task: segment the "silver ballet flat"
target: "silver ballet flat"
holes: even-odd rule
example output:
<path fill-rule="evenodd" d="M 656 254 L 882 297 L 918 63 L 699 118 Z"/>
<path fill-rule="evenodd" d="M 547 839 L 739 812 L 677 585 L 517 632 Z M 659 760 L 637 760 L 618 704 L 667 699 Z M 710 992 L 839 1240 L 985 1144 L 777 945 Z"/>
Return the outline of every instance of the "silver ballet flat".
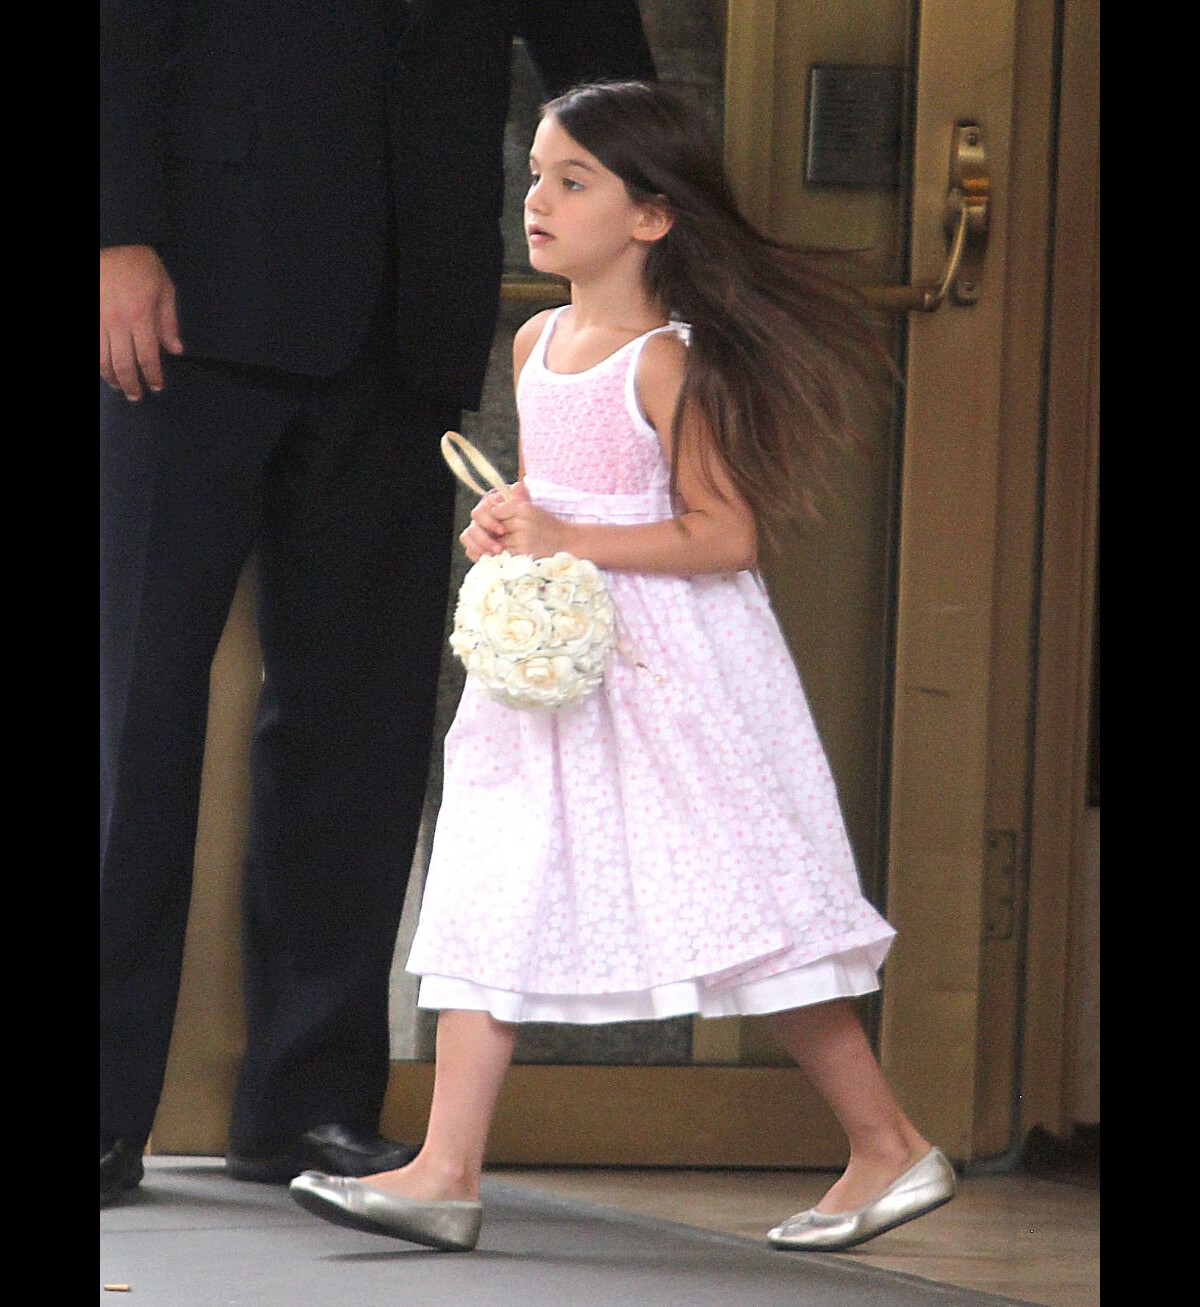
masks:
<path fill-rule="evenodd" d="M 476 1247 L 482 1222 L 482 1208 L 479 1202 L 457 1201 L 421 1201 L 390 1194 L 354 1178 L 327 1175 L 316 1171 L 305 1171 L 290 1182 L 289 1191 L 297 1203 L 307 1211 L 333 1223 L 368 1232 L 402 1239 L 439 1250 L 467 1251 Z"/>
<path fill-rule="evenodd" d="M 901 1224 L 929 1212 L 949 1201 L 956 1194 L 957 1182 L 953 1168 L 943 1153 L 936 1146 L 870 1202 L 849 1212 L 827 1214 L 809 1209 L 796 1214 L 769 1232 L 767 1241 L 777 1248 L 798 1250 L 835 1251 L 849 1249 Z"/>

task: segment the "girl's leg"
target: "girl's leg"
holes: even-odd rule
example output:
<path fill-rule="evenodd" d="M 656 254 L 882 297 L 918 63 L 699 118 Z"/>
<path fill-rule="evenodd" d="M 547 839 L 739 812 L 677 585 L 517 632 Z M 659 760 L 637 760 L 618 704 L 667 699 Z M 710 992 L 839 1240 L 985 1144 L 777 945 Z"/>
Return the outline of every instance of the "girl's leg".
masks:
<path fill-rule="evenodd" d="M 774 1031 L 834 1112 L 850 1140 L 850 1160 L 844 1173 L 816 1206 L 821 1213 L 850 1211 L 873 1200 L 893 1181 L 930 1150 L 930 1145 L 911 1124 L 891 1091 L 850 1001 L 840 999 L 773 1014 Z"/>
<path fill-rule="evenodd" d="M 404 1168 L 363 1177 L 367 1184 L 388 1192 L 428 1201 L 454 1200 L 477 1201 L 486 1146 L 493 1114 L 512 1057 L 516 1026 L 497 1022 L 487 1011 L 449 1010 L 440 1012 L 437 1035 L 435 1083 L 426 1137 L 418 1156 Z"/>

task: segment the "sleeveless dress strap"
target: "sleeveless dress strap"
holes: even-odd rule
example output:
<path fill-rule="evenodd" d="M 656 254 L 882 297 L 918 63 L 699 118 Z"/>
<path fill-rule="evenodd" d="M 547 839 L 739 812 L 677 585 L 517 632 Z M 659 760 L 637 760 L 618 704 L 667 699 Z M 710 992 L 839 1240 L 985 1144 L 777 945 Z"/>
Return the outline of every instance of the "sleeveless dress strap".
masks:
<path fill-rule="evenodd" d="M 635 340 L 630 365 L 631 369 L 636 369 L 637 363 L 641 353 L 650 339 L 657 335 L 665 333 L 675 333 L 684 341 L 685 345 L 690 343 L 690 328 L 687 324 L 677 321 L 672 321 L 663 326 L 652 329 Z"/>
<path fill-rule="evenodd" d="M 664 333 L 676 333 L 686 344 L 690 344 L 690 326 L 682 322 L 672 321 L 665 325 L 651 330 L 638 338 L 632 351 L 625 379 L 625 404 L 628 415 L 642 433 L 657 442 L 659 437 L 645 416 L 637 394 L 636 381 L 637 368 L 640 356 L 646 344 L 652 337 Z"/>
<path fill-rule="evenodd" d="M 570 304 L 561 306 L 551 311 L 523 368 L 517 383 L 517 396 L 519 400 L 531 367 L 536 371 L 545 371 L 545 358 L 549 341 L 559 318 Z"/>

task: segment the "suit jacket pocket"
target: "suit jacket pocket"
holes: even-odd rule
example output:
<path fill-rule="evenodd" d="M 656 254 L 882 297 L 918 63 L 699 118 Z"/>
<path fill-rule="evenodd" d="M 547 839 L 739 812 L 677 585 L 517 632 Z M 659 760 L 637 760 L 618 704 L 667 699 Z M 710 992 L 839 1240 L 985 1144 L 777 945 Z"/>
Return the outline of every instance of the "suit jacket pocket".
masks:
<path fill-rule="evenodd" d="M 251 117 L 243 112 L 204 104 L 184 103 L 177 106 L 172 120 L 168 144 L 168 153 L 171 157 L 189 160 L 237 163 L 249 157 L 253 140 L 253 125 Z"/>

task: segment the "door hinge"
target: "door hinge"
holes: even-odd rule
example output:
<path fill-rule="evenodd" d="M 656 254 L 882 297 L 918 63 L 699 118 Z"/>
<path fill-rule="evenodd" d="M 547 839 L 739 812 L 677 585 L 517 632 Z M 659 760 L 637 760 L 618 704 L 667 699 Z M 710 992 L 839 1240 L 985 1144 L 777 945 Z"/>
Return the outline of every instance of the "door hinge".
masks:
<path fill-rule="evenodd" d="M 1016 836 L 1012 830 L 991 830 L 986 833 L 985 848 L 983 904 L 984 939 L 1010 939 L 1014 933 L 1015 915 Z"/>

